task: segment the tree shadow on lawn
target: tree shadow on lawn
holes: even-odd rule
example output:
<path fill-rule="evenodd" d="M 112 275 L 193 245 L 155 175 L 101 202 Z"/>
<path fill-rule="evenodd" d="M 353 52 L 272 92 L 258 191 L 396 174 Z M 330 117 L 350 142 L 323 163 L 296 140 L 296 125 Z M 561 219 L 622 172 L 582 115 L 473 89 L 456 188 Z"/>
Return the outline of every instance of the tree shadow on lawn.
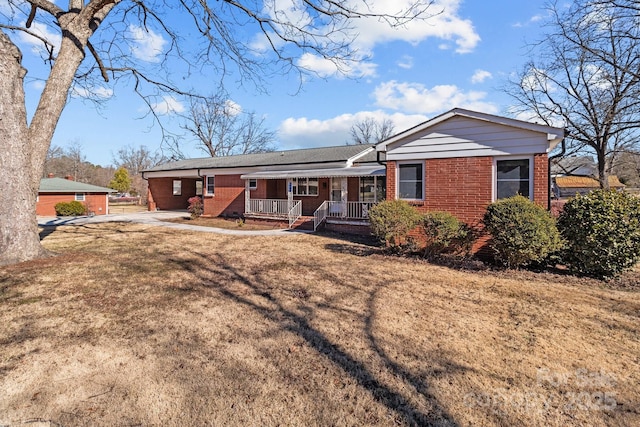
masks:
<path fill-rule="evenodd" d="M 371 312 L 366 317 L 366 336 L 370 343 L 370 347 L 380 359 L 381 364 L 406 386 L 393 386 L 377 376 L 369 367 L 354 354 L 313 326 L 310 322 L 320 310 L 332 309 L 339 311 L 344 310 L 330 301 L 319 304 L 309 301 L 304 292 L 300 293 L 298 300 L 304 305 L 296 308 L 299 313 L 287 307 L 284 299 L 271 292 L 268 284 L 255 275 L 244 274 L 224 259 L 220 253 L 211 255 L 192 254 L 194 258 L 187 260 L 172 260 L 178 267 L 191 273 L 200 281 L 202 286 L 212 289 L 232 301 L 246 307 L 268 320 L 278 325 L 281 330 L 292 333 L 299 337 L 319 355 L 327 359 L 345 375 L 353 380 L 377 401 L 393 412 L 407 425 L 433 425 L 454 426 L 459 425 L 431 392 L 427 381 L 416 376 L 391 359 L 376 341 L 372 326 L 375 313 Z M 431 408 L 428 412 L 419 408 L 405 392 L 400 390 L 413 389 L 425 398 Z M 436 364 L 448 366 L 447 374 L 462 372 L 468 368 L 441 360 L 433 360 Z M 374 311 L 372 303 L 376 296 L 379 286 L 370 296 L 368 310 Z M 242 284 L 245 289 L 241 292 L 227 285 L 234 282 Z M 214 283 L 211 279 L 212 275 L 216 278 Z M 347 283 L 339 283 L 348 287 Z"/>

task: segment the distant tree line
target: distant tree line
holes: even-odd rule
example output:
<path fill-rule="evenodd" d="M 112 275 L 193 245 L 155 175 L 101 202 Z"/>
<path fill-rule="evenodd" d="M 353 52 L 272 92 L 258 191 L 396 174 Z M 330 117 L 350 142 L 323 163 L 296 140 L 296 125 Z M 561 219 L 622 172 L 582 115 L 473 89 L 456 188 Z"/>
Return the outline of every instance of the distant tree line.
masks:
<path fill-rule="evenodd" d="M 104 166 L 94 164 L 86 160 L 82 145 L 78 142 L 74 142 L 65 148 L 53 144 L 48 151 L 45 162 L 43 177 L 53 176 L 63 178 L 70 176 L 76 181 L 99 186 L 111 188 L 118 169 L 126 169 L 131 184 L 127 189 L 119 185 L 115 190 L 141 196 L 146 203 L 147 189 L 147 182 L 142 177 L 141 172 L 167 160 L 161 153 L 152 151 L 144 145 L 137 147 L 130 145 L 120 148 L 116 153 L 112 154 L 112 165 Z"/>

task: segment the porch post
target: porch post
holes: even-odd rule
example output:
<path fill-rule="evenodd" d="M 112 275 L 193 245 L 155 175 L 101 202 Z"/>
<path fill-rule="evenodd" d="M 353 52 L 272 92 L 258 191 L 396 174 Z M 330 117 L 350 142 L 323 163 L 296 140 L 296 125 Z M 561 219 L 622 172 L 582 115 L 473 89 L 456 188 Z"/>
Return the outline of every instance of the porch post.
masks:
<path fill-rule="evenodd" d="M 292 208 L 293 204 L 293 192 L 292 181 L 291 179 L 287 179 L 287 194 L 288 206 L 287 208 L 289 212 Z"/>
<path fill-rule="evenodd" d="M 245 202 L 244 213 L 251 213 L 250 198 L 250 181 L 249 179 L 245 179 Z"/>

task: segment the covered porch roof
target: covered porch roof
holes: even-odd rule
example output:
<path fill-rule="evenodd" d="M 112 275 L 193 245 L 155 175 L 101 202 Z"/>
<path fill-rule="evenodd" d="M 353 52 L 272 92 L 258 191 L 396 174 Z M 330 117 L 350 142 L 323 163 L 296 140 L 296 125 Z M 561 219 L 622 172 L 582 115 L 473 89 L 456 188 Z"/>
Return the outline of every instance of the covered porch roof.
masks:
<path fill-rule="evenodd" d="M 241 179 L 276 179 L 299 178 L 319 178 L 342 177 L 380 176 L 386 176 L 386 170 L 384 166 L 380 165 L 374 165 L 372 166 L 362 166 L 338 168 L 317 169 L 297 170 L 285 170 L 258 172 L 254 172 L 241 175 Z"/>

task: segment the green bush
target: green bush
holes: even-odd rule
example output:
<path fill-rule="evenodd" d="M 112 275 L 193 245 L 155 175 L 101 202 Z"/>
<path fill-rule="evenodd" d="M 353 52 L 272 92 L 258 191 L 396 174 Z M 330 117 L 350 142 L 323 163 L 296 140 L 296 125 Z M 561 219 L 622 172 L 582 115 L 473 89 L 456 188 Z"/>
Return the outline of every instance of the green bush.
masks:
<path fill-rule="evenodd" d="M 500 200 L 488 206 L 483 221 L 487 230 L 491 235 L 490 245 L 497 261 L 510 268 L 519 267 L 542 261 L 555 252 L 562 248 L 562 241 L 554 220 L 546 210 L 523 196 L 518 195 L 513 197 Z"/>
<path fill-rule="evenodd" d="M 410 239 L 407 238 L 408 233 L 420 223 L 421 217 L 417 210 L 405 201 L 399 200 L 384 201 L 371 208 L 369 212 L 369 217 L 372 234 L 388 247 L 395 249 L 402 249 L 404 245 L 411 243 Z"/>
<path fill-rule="evenodd" d="M 558 227 L 567 244 L 566 250 L 562 257 L 567 266 L 574 272 L 603 279 L 613 277 L 634 266 L 640 258 L 640 199 L 626 193 L 608 190 L 597 190 L 586 195 L 573 198 L 566 203 L 558 221 Z"/>
<path fill-rule="evenodd" d="M 473 234 L 471 229 L 463 222 L 459 220 L 453 215 L 447 212 L 433 211 L 425 214 L 422 221 L 426 240 L 425 251 L 425 257 L 430 258 L 445 252 L 463 254 L 467 254 L 471 248 L 473 240 Z"/>
<path fill-rule="evenodd" d="M 87 210 L 85 206 L 81 203 L 77 201 L 72 201 L 68 202 L 60 202 L 55 205 L 56 216 L 77 216 L 85 214 Z"/>

